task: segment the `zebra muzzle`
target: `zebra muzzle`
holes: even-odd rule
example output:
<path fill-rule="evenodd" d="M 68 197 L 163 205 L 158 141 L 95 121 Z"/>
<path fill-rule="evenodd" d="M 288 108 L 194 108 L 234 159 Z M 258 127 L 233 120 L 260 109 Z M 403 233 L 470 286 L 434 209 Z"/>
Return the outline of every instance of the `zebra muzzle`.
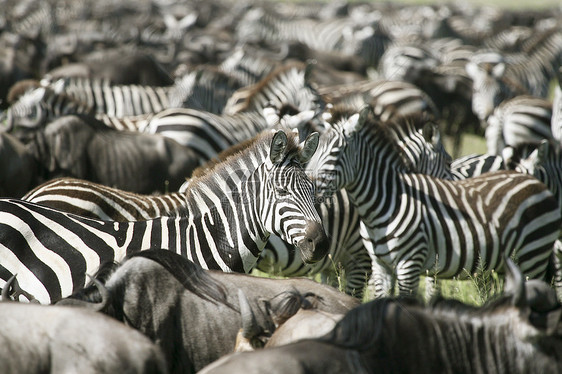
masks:
<path fill-rule="evenodd" d="M 299 243 L 298 241 L 297 246 L 301 252 L 301 257 L 305 263 L 311 263 L 319 261 L 327 255 L 329 248 L 329 241 L 322 224 L 318 222 L 311 221 L 307 221 L 307 224 L 304 238 Z"/>

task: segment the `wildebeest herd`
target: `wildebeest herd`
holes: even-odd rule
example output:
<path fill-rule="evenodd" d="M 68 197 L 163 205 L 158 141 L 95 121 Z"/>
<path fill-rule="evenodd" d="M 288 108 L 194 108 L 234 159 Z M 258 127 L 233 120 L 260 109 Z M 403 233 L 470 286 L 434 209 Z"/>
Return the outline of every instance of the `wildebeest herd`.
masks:
<path fill-rule="evenodd" d="M 6 0 L 0 15 L 0 314 L 0 372 L 5 373 L 442 373 L 562 373 L 562 65 L 562 9 L 509 10 L 455 3 L 408 5 L 395 3 L 124 0 L 120 1 Z M 479 307 L 443 298 L 431 283 L 443 279 L 460 279 L 492 270 L 504 278 L 503 292 Z M 488 153 L 459 157 L 464 134 L 484 137 Z M 427 300 L 419 294 L 420 277 L 426 279 Z M 254 276 L 254 269 L 276 277 Z"/>

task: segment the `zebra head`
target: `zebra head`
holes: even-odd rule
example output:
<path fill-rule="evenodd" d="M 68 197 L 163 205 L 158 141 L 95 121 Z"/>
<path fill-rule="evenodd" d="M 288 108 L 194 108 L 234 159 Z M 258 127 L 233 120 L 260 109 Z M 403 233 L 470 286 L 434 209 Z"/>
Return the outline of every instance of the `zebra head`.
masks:
<path fill-rule="evenodd" d="M 363 173 L 363 169 L 371 166 L 365 165 L 366 155 L 372 155 L 375 142 L 385 148 L 384 152 L 389 164 L 395 162 L 396 167 L 401 168 L 408 172 L 425 174 L 444 179 L 453 179 L 450 167 L 451 157 L 445 150 L 440 140 L 440 135 L 436 124 L 426 121 L 423 116 L 418 115 L 397 117 L 388 121 L 378 121 L 373 119 L 371 106 L 367 106 L 359 112 L 342 116 L 337 114 L 333 124 L 325 124 L 319 148 L 307 167 L 307 172 L 316 176 L 317 186 L 326 198 L 340 189 L 347 188 L 354 184 Z M 365 137 L 373 138 L 373 142 L 370 146 Z"/>
<path fill-rule="evenodd" d="M 7 117 L 5 127 L 5 131 L 10 131 L 18 127 L 29 129 L 33 129 L 38 127 L 46 121 L 47 115 L 44 104 L 44 99 L 48 92 L 46 87 L 38 87 L 24 93 L 19 99 L 10 106 L 7 111 Z"/>
<path fill-rule="evenodd" d="M 303 261 L 307 263 L 319 261 L 327 254 L 329 244 L 320 219 L 315 207 L 315 188 L 313 183 L 303 170 L 302 165 L 308 162 L 317 149 L 319 138 L 318 132 L 309 135 L 303 143 L 298 144 L 298 133 L 280 131 L 275 132 L 270 145 L 269 156 L 264 165 L 263 176 L 266 182 L 262 184 L 263 203 L 259 206 L 261 219 L 265 226 L 265 230 L 278 236 L 283 240 L 294 245 L 300 250 Z"/>
<path fill-rule="evenodd" d="M 45 124 L 49 121 L 66 114 L 71 114 L 90 113 L 91 109 L 86 105 L 74 99 L 62 92 L 64 88 L 62 79 L 53 85 L 43 86 L 39 86 L 27 91 L 23 94 L 11 105 L 7 111 L 6 131 L 17 130 L 34 130 Z"/>
<path fill-rule="evenodd" d="M 483 127 L 487 126 L 486 120 L 500 103 L 517 95 L 526 94 L 526 90 L 517 82 L 510 80 L 506 77 L 507 63 L 502 55 L 497 52 L 484 52 L 474 55 L 466 65 L 465 68 L 468 75 L 472 80 L 473 84 L 472 101 L 472 111 L 479 119 Z"/>

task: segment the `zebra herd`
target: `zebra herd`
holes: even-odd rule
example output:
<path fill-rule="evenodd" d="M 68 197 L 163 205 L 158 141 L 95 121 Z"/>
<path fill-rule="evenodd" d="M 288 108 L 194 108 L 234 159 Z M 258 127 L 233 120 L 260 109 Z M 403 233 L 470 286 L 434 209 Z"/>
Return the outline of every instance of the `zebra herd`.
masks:
<path fill-rule="evenodd" d="M 359 299 L 417 295 L 421 275 L 430 280 L 464 279 L 480 270 L 504 273 L 513 260 L 525 278 L 544 280 L 562 295 L 562 8 L 527 13 L 456 4 L 412 5 L 381 3 L 293 3 L 198 1 L 73 2 L 28 0 L 24 2 L 6 1 L 0 29 L 0 43 L 3 47 L 0 82 L 11 89 L 0 93 L 0 281 L 3 299 L 46 304 L 62 303 L 92 286 L 88 280 L 109 263 L 125 261 L 139 253 L 165 249 L 202 268 L 230 273 L 259 272 L 293 278 L 308 275 Z M 467 134 L 485 139 L 488 153 L 460 156 L 460 139 Z M 106 279 L 101 272 L 93 282 L 101 290 Z M 452 140 L 453 148 L 445 147 L 444 136 Z"/>

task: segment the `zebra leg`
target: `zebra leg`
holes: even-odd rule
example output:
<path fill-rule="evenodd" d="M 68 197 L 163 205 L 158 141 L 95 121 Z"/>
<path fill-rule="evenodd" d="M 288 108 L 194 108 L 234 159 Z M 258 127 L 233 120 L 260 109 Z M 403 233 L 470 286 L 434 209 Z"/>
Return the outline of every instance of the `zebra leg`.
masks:
<path fill-rule="evenodd" d="M 417 263 L 413 263 L 409 259 L 408 261 L 402 260 L 397 264 L 396 269 L 396 278 L 398 283 L 399 293 L 402 296 L 411 296 L 416 295 L 419 287 L 420 276 L 421 268 Z"/>
<path fill-rule="evenodd" d="M 371 259 L 371 268 L 372 270 L 367 289 L 367 295 L 371 298 L 376 298 L 392 296 L 394 292 L 394 279 L 392 270 L 388 266 L 388 265 L 378 258 L 373 258 L 375 259 Z"/>
<path fill-rule="evenodd" d="M 362 300 L 371 272 L 371 258 L 361 242 L 358 250 L 351 251 L 344 256 L 341 260 L 345 278 L 345 292 Z"/>
<path fill-rule="evenodd" d="M 559 238 L 554 245 L 554 254 L 553 258 L 555 275 L 554 273 L 554 284 L 558 300 L 562 302 L 562 242 Z"/>

